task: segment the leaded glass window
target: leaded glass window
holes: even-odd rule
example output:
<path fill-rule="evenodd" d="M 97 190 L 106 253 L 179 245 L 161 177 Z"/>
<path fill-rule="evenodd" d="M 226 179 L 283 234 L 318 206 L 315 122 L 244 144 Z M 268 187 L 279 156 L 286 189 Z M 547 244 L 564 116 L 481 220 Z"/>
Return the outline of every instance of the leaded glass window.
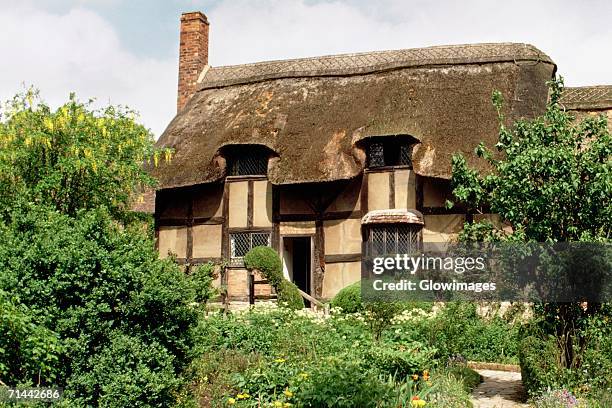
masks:
<path fill-rule="evenodd" d="M 368 168 L 376 168 L 390 166 L 411 166 L 412 143 L 406 138 L 389 136 L 387 137 L 376 137 L 368 144 Z"/>
<path fill-rule="evenodd" d="M 421 226 L 416 224 L 381 224 L 379 225 L 373 225 L 369 226 L 367 235 L 368 247 L 373 255 L 384 255 L 410 253 L 419 249 L 420 244 Z"/>
<path fill-rule="evenodd" d="M 228 169 L 228 175 L 233 176 L 260 175 L 267 175 L 268 156 L 262 152 L 252 152 L 250 153 L 246 152 L 230 159 Z"/>
<path fill-rule="evenodd" d="M 241 262 L 243 257 L 253 248 L 257 246 L 270 246 L 270 240 L 271 234 L 267 232 L 242 232 L 240 233 L 234 233 L 230 234 L 230 256 L 233 261 Z"/>

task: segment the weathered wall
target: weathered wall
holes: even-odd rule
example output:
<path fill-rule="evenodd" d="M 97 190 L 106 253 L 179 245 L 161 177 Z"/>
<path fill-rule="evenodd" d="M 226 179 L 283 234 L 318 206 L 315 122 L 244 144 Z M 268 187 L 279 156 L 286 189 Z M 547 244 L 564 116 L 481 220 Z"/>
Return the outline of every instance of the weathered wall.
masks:
<path fill-rule="evenodd" d="M 325 239 L 325 255 L 350 254 L 357 254 L 361 253 L 361 219 L 353 219 L 331 220 L 323 222 Z"/>
<path fill-rule="evenodd" d="M 424 215 L 423 242 L 448 242 L 456 240 L 458 233 L 462 230 L 465 219 L 465 215 L 461 214 L 446 214 L 442 215 Z"/>
<path fill-rule="evenodd" d="M 357 261 L 358 262 L 348 262 L 327 264 L 323 284 L 322 298 L 326 299 L 331 299 L 339 290 L 359 280 L 361 276 L 361 262 Z"/>

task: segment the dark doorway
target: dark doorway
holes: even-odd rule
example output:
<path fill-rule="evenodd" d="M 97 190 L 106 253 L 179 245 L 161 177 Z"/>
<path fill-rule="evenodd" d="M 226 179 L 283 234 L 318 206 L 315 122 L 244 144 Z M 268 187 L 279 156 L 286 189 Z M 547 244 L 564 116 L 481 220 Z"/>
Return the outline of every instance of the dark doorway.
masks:
<path fill-rule="evenodd" d="M 285 267 L 291 281 L 295 283 L 299 289 L 311 295 L 311 237 L 283 237 L 283 243 L 284 249 L 283 256 Z M 305 300 L 306 307 L 310 307 L 309 302 Z"/>

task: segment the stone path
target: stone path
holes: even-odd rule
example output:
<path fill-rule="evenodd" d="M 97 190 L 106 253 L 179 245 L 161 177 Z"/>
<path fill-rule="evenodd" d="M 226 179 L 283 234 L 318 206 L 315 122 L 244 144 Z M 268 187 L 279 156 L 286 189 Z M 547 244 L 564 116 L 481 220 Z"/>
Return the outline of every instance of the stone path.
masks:
<path fill-rule="evenodd" d="M 521 374 L 517 372 L 499 371 L 483 369 L 476 370 L 483 378 L 483 382 L 472 392 L 472 402 L 475 408 L 518 408 L 529 407 L 529 405 L 524 403 L 525 399 L 525 393 L 521 379 Z"/>

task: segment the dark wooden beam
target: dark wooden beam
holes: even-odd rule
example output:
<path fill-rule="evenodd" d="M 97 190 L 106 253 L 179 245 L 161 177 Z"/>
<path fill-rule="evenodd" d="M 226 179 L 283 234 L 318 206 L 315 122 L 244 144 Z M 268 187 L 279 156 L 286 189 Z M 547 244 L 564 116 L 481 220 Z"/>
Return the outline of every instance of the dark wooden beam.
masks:
<path fill-rule="evenodd" d="M 360 204 L 361 214 L 363 215 L 367 214 L 368 210 L 368 174 L 364 172 L 362 179 L 362 183 L 360 195 Z"/>
<path fill-rule="evenodd" d="M 223 224 L 225 218 L 221 217 L 195 217 L 191 218 L 188 217 L 184 218 L 177 218 L 157 219 L 157 226 L 187 226 L 191 222 L 192 225 L 218 225 Z"/>
<path fill-rule="evenodd" d="M 320 215 L 319 219 L 324 220 L 331 220 L 354 219 L 360 219 L 362 215 L 360 211 L 342 211 L 338 212 L 331 212 Z M 280 214 L 278 217 L 279 221 L 284 222 L 294 222 L 311 221 L 315 221 L 318 217 L 314 214 Z"/>
<path fill-rule="evenodd" d="M 315 298 L 320 298 L 322 294 L 323 281 L 325 272 L 325 266 L 324 235 L 323 220 L 317 219 L 315 222 L 314 251 L 314 263 L 312 283 L 314 295 Z"/>
<path fill-rule="evenodd" d="M 424 201 L 423 188 L 423 180 L 421 176 L 417 175 L 415 175 L 415 190 L 416 198 L 415 196 L 416 208 L 417 210 L 423 212 Z"/>
<path fill-rule="evenodd" d="M 273 221 L 271 241 L 272 247 L 280 254 L 280 192 L 279 187 L 272 185 L 272 215 Z"/>
<path fill-rule="evenodd" d="M 395 206 L 395 171 L 391 171 L 389 174 L 389 208 L 394 210 Z"/>
<path fill-rule="evenodd" d="M 272 228 L 270 227 L 267 228 L 263 227 L 254 228 L 242 227 L 232 227 L 227 229 L 229 234 L 238 233 L 246 233 L 244 232 L 253 233 L 272 233 Z"/>
<path fill-rule="evenodd" d="M 456 214 L 461 215 L 465 215 L 465 212 L 458 212 L 458 209 L 454 208 L 448 209 L 445 207 L 422 207 L 419 211 L 424 215 L 451 215 Z"/>
<path fill-rule="evenodd" d="M 354 253 L 350 254 L 326 254 L 325 257 L 325 263 L 335 263 L 352 262 L 361 261 L 361 253 Z"/>
<path fill-rule="evenodd" d="M 193 194 L 189 194 L 187 213 L 187 229 L 186 234 L 187 232 L 186 255 L 187 263 L 190 265 L 193 257 Z"/>
<path fill-rule="evenodd" d="M 247 205 L 247 225 L 248 229 L 253 227 L 253 222 L 254 200 L 254 182 L 251 178 L 248 181 Z"/>

